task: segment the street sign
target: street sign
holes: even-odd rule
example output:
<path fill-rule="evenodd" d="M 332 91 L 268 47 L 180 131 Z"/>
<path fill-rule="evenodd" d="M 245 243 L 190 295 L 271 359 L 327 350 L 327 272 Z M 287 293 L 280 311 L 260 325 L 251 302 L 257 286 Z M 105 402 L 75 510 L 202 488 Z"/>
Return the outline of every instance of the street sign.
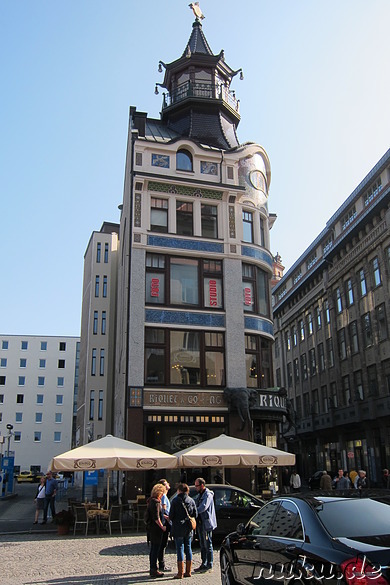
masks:
<path fill-rule="evenodd" d="M 351 451 L 347 453 L 347 457 L 351 459 L 354 458 L 354 452 Z"/>

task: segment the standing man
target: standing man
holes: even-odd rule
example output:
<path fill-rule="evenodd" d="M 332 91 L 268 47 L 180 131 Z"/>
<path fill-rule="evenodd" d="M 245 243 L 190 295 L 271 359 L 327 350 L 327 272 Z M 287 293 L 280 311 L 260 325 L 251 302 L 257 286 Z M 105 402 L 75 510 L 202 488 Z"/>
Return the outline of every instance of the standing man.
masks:
<path fill-rule="evenodd" d="M 339 469 L 338 472 L 338 476 L 335 477 L 333 481 L 333 486 L 338 490 L 345 490 L 350 488 L 351 484 L 350 479 L 345 476 L 344 471 L 343 469 Z"/>
<path fill-rule="evenodd" d="M 201 551 L 201 556 L 202 564 L 193 572 L 201 572 L 212 571 L 213 567 L 213 554 L 212 535 L 213 531 L 217 526 L 216 516 L 214 502 L 214 494 L 205 485 L 205 480 L 202 478 L 197 478 L 194 484 L 197 492 L 196 503 L 198 515 L 198 533 Z"/>
<path fill-rule="evenodd" d="M 44 516 L 43 520 L 40 524 L 46 524 L 47 520 L 47 516 L 49 505 L 50 507 L 53 520 L 56 514 L 55 509 L 55 499 L 57 491 L 58 485 L 57 480 L 52 476 L 52 472 L 48 471 L 46 475 L 46 486 L 45 493 L 44 512 Z"/>
<path fill-rule="evenodd" d="M 167 546 L 170 530 L 170 525 L 169 514 L 171 505 L 168 496 L 170 485 L 166 479 L 160 479 L 158 483 L 162 484 L 165 488 L 165 492 L 161 498 L 161 504 L 163 515 L 163 520 L 162 522 L 166 529 L 163 533 L 160 548 L 158 554 L 159 571 L 165 572 L 169 572 L 172 570 L 166 566 L 165 561 L 165 550 Z"/>

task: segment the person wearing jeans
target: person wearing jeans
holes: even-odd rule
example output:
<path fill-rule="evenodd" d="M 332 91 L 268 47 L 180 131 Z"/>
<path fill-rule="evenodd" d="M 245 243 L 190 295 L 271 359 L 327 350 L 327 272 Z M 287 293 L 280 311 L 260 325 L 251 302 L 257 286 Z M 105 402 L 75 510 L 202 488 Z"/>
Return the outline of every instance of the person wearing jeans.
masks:
<path fill-rule="evenodd" d="M 188 485 L 184 483 L 180 483 L 177 488 L 177 495 L 172 500 L 169 517 L 172 523 L 172 533 L 175 540 L 177 559 L 178 572 L 173 579 L 180 579 L 184 577 L 191 577 L 192 563 L 192 552 L 191 543 L 193 532 L 190 517 L 197 518 L 197 509 L 194 501 L 189 495 L 189 489 Z M 185 555 L 185 563 L 186 569 L 184 573 L 184 553 Z"/>
<path fill-rule="evenodd" d="M 40 524 L 46 524 L 47 520 L 48 509 L 50 505 L 50 507 L 53 521 L 56 514 L 55 509 L 55 500 L 58 484 L 56 479 L 52 476 L 52 472 L 48 471 L 46 475 L 46 481 L 44 509 L 44 515 L 43 520 Z"/>
<path fill-rule="evenodd" d="M 166 492 L 165 487 L 161 484 L 157 484 L 152 488 L 151 495 L 147 502 L 148 518 L 148 522 L 147 526 L 150 537 L 150 551 L 149 555 L 150 573 L 150 577 L 155 578 L 164 577 L 164 573 L 158 570 L 157 567 L 158 556 L 161 544 L 162 536 L 166 529 L 162 521 L 163 516 L 162 512 L 161 501 L 162 496 Z"/>
<path fill-rule="evenodd" d="M 216 516 L 214 502 L 214 493 L 206 487 L 204 478 L 197 478 L 194 483 L 197 493 L 196 503 L 198 514 L 198 527 L 197 527 L 201 552 L 201 556 L 202 564 L 193 572 L 202 572 L 211 571 L 213 568 L 213 552 L 212 535 L 213 531 L 217 526 Z"/>

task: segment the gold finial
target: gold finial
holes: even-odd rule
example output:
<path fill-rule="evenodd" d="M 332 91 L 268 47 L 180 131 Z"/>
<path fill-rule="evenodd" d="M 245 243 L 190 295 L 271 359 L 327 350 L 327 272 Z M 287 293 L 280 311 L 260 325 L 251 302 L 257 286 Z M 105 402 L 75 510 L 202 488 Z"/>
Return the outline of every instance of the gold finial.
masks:
<path fill-rule="evenodd" d="M 196 18 L 196 20 L 203 20 L 205 17 L 202 12 L 201 8 L 199 6 L 199 2 L 193 2 L 189 4 L 189 6 L 192 10 Z"/>

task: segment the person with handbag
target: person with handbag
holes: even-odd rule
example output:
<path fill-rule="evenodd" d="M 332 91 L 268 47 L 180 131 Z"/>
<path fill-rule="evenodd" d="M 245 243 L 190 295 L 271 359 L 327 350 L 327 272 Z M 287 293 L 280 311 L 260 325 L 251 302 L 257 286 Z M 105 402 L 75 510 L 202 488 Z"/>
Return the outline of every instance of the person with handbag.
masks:
<path fill-rule="evenodd" d="M 34 524 L 37 524 L 39 519 L 39 514 L 40 510 L 44 511 L 45 497 L 46 480 L 44 476 L 43 475 L 40 479 L 40 483 L 38 486 L 34 501 L 36 506 L 36 508 Z"/>
<path fill-rule="evenodd" d="M 189 488 L 187 484 L 183 483 L 179 483 L 177 487 L 177 495 L 172 499 L 169 515 L 170 520 L 172 523 L 172 534 L 174 538 L 176 547 L 178 572 L 173 579 L 180 579 L 184 577 L 191 577 L 192 563 L 192 550 L 191 543 L 193 532 L 196 528 L 197 509 L 194 501 L 189 495 Z M 185 555 L 185 572 L 184 569 L 184 553 Z"/>
<path fill-rule="evenodd" d="M 155 578 L 164 577 L 164 573 L 158 570 L 157 567 L 158 555 L 161 544 L 163 533 L 166 531 L 166 527 L 163 523 L 163 512 L 161 504 L 161 499 L 166 490 L 162 484 L 156 484 L 152 489 L 150 497 L 147 502 L 147 527 L 150 538 L 150 552 L 149 556 L 150 572 L 150 577 Z"/>

